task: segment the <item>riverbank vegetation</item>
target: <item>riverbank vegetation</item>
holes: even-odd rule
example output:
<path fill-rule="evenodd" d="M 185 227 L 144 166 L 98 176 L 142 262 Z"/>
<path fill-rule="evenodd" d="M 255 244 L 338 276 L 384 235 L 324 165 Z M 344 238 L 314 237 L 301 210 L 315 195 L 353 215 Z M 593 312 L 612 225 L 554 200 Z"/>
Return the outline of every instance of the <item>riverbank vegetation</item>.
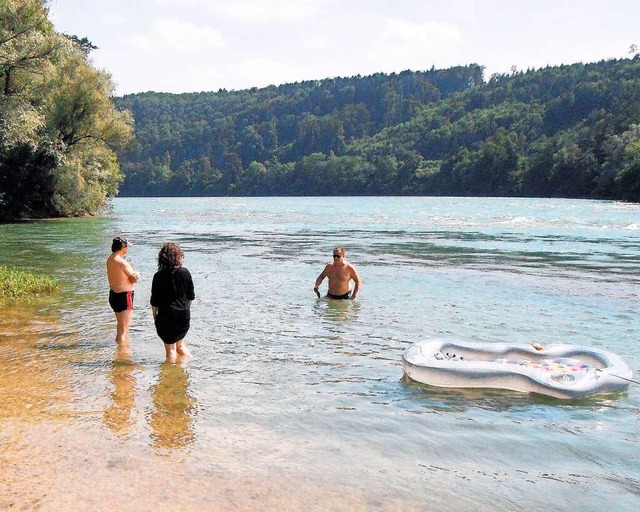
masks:
<path fill-rule="evenodd" d="M 21 270 L 0 266 L 0 305 L 17 301 L 28 300 L 38 296 L 51 294 L 59 289 L 59 284 L 55 280 L 48 276 L 44 276 Z"/>
<path fill-rule="evenodd" d="M 273 195 L 454 195 L 601 198 L 640 201 L 640 55 L 627 59 L 615 59 L 589 64 L 574 64 L 493 76 L 485 82 L 482 65 L 468 65 L 449 69 L 318 80 L 250 90 L 184 94 L 144 93 L 117 98 L 119 106 L 131 110 L 136 121 L 136 140 L 130 151 L 121 154 L 125 176 L 120 195 L 140 196 Z"/>
<path fill-rule="evenodd" d="M 112 100 L 113 84 L 108 73 L 94 69 L 88 56 L 94 47 L 88 40 L 56 32 L 48 18 L 48 0 L 0 0 L 0 221 L 30 217 L 50 217 L 80 215 L 95 212 L 104 206 L 107 197 L 116 194 L 122 178 L 116 151 L 124 149 L 132 134 L 132 120 L 129 112 L 117 110 Z"/>

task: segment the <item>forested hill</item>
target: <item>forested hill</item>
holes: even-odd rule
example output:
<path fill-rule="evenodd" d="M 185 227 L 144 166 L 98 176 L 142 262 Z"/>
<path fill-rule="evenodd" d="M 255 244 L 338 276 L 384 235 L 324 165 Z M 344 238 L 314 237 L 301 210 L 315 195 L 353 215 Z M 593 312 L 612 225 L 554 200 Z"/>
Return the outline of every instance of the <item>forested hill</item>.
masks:
<path fill-rule="evenodd" d="M 136 121 L 136 141 L 132 150 L 121 156 L 125 180 L 120 190 L 121 195 L 468 195 L 604 198 L 640 201 L 640 58 L 612 60 L 589 64 L 574 64 L 492 77 L 484 83 L 482 66 L 475 65 L 430 71 L 319 80 L 243 91 L 183 94 L 142 93 L 117 99 L 118 106 L 131 110 Z"/>

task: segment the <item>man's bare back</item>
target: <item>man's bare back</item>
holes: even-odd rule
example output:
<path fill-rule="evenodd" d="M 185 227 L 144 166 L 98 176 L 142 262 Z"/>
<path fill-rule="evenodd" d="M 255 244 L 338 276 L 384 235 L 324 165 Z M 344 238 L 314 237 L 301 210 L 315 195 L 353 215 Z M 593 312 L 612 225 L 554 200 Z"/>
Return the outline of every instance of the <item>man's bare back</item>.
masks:
<path fill-rule="evenodd" d="M 361 280 L 359 275 L 355 267 L 344 259 L 345 253 L 344 248 L 338 247 L 333 250 L 333 262 L 327 264 L 323 271 L 316 280 L 314 289 L 318 294 L 318 288 L 324 279 L 328 278 L 328 296 L 334 298 L 346 298 L 355 299 L 359 291 Z M 353 291 L 349 296 L 351 279 L 355 282 Z"/>

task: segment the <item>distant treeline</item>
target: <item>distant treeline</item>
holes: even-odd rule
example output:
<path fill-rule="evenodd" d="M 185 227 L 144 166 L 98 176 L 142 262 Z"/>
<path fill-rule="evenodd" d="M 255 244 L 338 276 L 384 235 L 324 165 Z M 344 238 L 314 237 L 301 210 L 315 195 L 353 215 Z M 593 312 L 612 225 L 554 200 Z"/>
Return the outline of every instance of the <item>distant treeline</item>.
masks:
<path fill-rule="evenodd" d="M 640 57 L 612 60 L 589 64 L 575 64 L 493 76 L 485 83 L 482 66 L 472 65 L 447 69 L 318 80 L 249 90 L 183 94 L 141 93 L 117 99 L 118 106 L 132 111 L 137 126 L 133 149 L 121 155 L 125 179 L 119 194 L 131 196 L 286 195 L 438 195 L 603 198 L 640 201 Z"/>

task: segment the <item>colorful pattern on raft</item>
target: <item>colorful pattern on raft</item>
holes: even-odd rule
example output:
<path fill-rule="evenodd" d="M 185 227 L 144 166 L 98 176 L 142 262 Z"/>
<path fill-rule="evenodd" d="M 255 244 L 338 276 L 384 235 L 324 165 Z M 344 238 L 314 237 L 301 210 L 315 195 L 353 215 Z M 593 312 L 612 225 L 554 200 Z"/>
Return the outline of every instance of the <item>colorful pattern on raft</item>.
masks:
<path fill-rule="evenodd" d="M 551 372 L 555 374 L 562 373 L 581 372 L 585 372 L 596 369 L 589 364 L 574 358 L 542 359 L 538 361 L 534 361 L 526 359 L 510 359 L 504 358 L 487 361 L 485 360 L 473 360 L 447 352 L 435 352 L 434 357 L 439 360 L 486 362 L 506 364 L 538 369 L 545 372 Z"/>
<path fill-rule="evenodd" d="M 560 358 L 555 360 L 547 359 L 543 359 L 539 361 L 532 361 L 524 359 L 513 360 L 505 359 L 497 359 L 495 362 L 506 364 L 514 364 L 530 368 L 536 368 L 546 372 L 561 373 L 580 372 L 584 372 L 595 369 L 592 366 L 579 360 L 570 358 Z"/>

